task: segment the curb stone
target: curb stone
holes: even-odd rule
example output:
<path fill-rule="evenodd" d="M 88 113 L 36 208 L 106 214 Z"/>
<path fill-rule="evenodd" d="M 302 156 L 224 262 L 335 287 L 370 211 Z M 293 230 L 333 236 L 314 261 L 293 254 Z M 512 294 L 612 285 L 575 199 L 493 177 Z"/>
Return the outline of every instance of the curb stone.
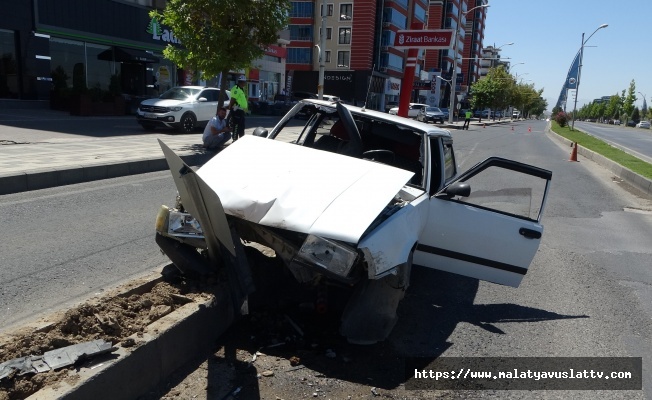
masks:
<path fill-rule="evenodd" d="M 623 166 L 597 153 L 582 146 L 578 146 L 577 152 L 584 157 L 609 170 L 629 185 L 648 197 L 652 197 L 652 180 L 642 176 Z M 549 123 L 546 129 L 553 139 L 570 148 L 573 142 L 556 133 L 550 127 Z"/>
<path fill-rule="evenodd" d="M 129 348 L 120 347 L 120 343 L 112 344 L 118 349 L 110 353 L 93 359 L 76 369 L 76 375 L 80 378 L 73 384 L 64 380 L 53 386 L 45 387 L 30 396 L 25 400 L 99 400 L 134 399 L 144 395 L 163 382 L 176 370 L 204 353 L 208 353 L 217 340 L 231 325 L 235 317 L 230 302 L 229 289 L 225 286 L 218 286 L 210 300 L 185 304 L 170 314 L 150 324 L 142 335 L 133 335 L 128 338 L 136 341 L 136 346 Z M 140 286 L 154 285 L 163 278 L 157 278 Z"/>

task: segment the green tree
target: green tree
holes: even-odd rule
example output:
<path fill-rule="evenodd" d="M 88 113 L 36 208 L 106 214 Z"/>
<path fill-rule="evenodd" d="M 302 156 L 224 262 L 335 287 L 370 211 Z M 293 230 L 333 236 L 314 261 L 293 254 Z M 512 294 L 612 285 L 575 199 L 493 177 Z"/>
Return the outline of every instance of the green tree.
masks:
<path fill-rule="evenodd" d="M 632 120 L 638 123 L 639 122 L 641 118 L 640 117 L 640 112 L 638 108 L 639 107 L 635 107 L 632 113 Z"/>
<path fill-rule="evenodd" d="M 623 110 L 628 117 L 632 116 L 634 109 L 634 104 L 637 99 L 635 95 L 636 91 L 635 85 L 635 81 L 632 79 L 628 90 L 626 95 L 623 99 Z"/>
<path fill-rule="evenodd" d="M 610 119 L 614 119 L 615 117 L 616 119 L 619 114 L 620 108 L 620 98 L 617 94 L 612 96 L 611 96 L 605 110 L 605 116 Z"/>
<path fill-rule="evenodd" d="M 170 27 L 183 46 L 168 45 L 162 54 L 178 66 L 191 70 L 203 78 L 217 77 L 221 72 L 225 78 L 229 72 L 249 68 L 252 62 L 263 55 L 266 47 L 277 42 L 279 32 L 287 25 L 290 8 L 290 0 L 168 0 L 162 15 L 156 10 L 150 11 L 150 17 Z M 226 87 L 226 79 L 222 79 L 219 106 L 223 106 L 223 94 Z"/>

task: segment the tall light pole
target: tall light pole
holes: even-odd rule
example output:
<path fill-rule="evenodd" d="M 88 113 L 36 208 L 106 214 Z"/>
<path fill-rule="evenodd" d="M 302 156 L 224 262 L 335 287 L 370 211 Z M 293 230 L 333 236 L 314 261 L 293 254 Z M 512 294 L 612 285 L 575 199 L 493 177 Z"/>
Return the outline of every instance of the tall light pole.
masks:
<path fill-rule="evenodd" d="M 510 73 L 512 69 L 519 65 L 522 65 L 526 63 L 524 62 L 519 62 L 521 63 L 517 63 L 513 65 L 510 65 L 509 71 Z"/>
<path fill-rule="evenodd" d="M 320 42 L 320 46 L 315 45 L 319 51 L 319 64 L 318 87 L 318 99 L 323 99 L 323 94 L 325 67 L 325 54 L 326 32 L 326 17 L 327 15 L 326 0 L 323 0 L 321 8 L 321 17 Z"/>
<path fill-rule="evenodd" d="M 647 106 L 646 95 L 639 91 L 637 92 L 642 95 L 644 99 L 644 100 L 641 112 L 643 113 L 642 118 L 646 118 L 647 110 Z"/>
<path fill-rule="evenodd" d="M 453 114 L 451 111 L 455 110 L 456 87 L 457 75 L 457 64 L 458 54 L 457 48 L 459 33 L 461 26 L 462 8 L 461 6 L 462 0 L 459 1 L 457 24 L 455 35 L 455 39 L 453 49 L 453 69 L 451 83 L 452 81 L 451 88 L 450 101 L 449 112 L 449 123 L 453 124 Z M 487 4 L 474 7 L 464 13 L 465 15 L 474 10 L 480 8 L 486 8 L 490 6 Z"/>
<path fill-rule="evenodd" d="M 585 33 L 582 33 L 582 41 L 580 51 L 580 55 L 577 78 L 575 94 L 572 123 L 571 126 L 571 130 L 574 130 L 574 123 L 576 116 L 576 108 L 577 102 L 580 83 L 582 65 L 583 55 L 584 46 L 597 31 L 608 26 L 608 24 L 601 24 L 585 41 L 584 39 Z"/>
<path fill-rule="evenodd" d="M 435 76 L 435 77 L 445 82 L 449 85 L 449 90 L 451 94 L 452 92 L 452 86 L 451 81 L 448 80 L 438 75 Z M 455 111 L 456 110 L 449 109 L 449 116 L 450 118 L 450 113 Z"/>

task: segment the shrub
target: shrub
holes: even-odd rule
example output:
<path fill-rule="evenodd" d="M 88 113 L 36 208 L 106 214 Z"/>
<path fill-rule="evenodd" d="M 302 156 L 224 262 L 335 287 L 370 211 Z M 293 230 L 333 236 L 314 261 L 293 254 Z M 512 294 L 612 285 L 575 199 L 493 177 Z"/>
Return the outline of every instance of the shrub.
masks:
<path fill-rule="evenodd" d="M 555 117 L 555 121 L 557 122 L 560 127 L 565 127 L 567 124 L 568 118 L 566 114 L 562 111 L 561 111 L 557 113 Z"/>

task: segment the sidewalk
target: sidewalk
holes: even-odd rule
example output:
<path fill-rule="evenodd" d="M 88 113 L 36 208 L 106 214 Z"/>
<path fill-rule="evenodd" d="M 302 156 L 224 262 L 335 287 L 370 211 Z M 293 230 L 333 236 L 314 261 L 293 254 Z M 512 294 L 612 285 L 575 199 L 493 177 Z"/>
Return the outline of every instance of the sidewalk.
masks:
<path fill-rule="evenodd" d="M 200 165 L 208 161 L 215 153 L 201 148 L 201 133 L 180 135 L 160 134 L 150 134 L 139 136 L 129 136 L 69 139 L 51 139 L 44 143 L 33 144 L 20 142 L 9 145 L 0 145 L 0 195 L 16 193 L 110 178 L 166 170 L 168 167 L 157 140 L 160 139 L 180 156 L 190 166 Z M 287 128 L 276 139 L 289 142 L 297 138 L 301 128 Z M 511 120 L 478 122 L 476 119 L 471 125 L 478 127 L 508 122 Z M 464 121 L 458 121 L 451 124 L 435 125 L 447 129 L 461 129 Z M 44 118 L 50 118 L 54 121 L 65 117 L 53 112 Z M 246 129 L 246 134 L 252 134 L 254 128 Z"/>
<path fill-rule="evenodd" d="M 164 170 L 168 168 L 157 139 L 160 139 L 180 156 L 188 165 L 202 165 L 217 153 L 202 148 L 201 133 L 178 135 L 152 134 L 140 137 L 121 137 L 82 139 L 56 139 L 36 145 L 32 144 L 17 144 L 0 146 L 0 195 L 41 189 L 97 180 Z M 298 137 L 298 132 L 290 131 L 278 136 L 277 140 L 290 142 Z M 253 127 L 245 131 L 249 136 L 253 131 Z"/>

